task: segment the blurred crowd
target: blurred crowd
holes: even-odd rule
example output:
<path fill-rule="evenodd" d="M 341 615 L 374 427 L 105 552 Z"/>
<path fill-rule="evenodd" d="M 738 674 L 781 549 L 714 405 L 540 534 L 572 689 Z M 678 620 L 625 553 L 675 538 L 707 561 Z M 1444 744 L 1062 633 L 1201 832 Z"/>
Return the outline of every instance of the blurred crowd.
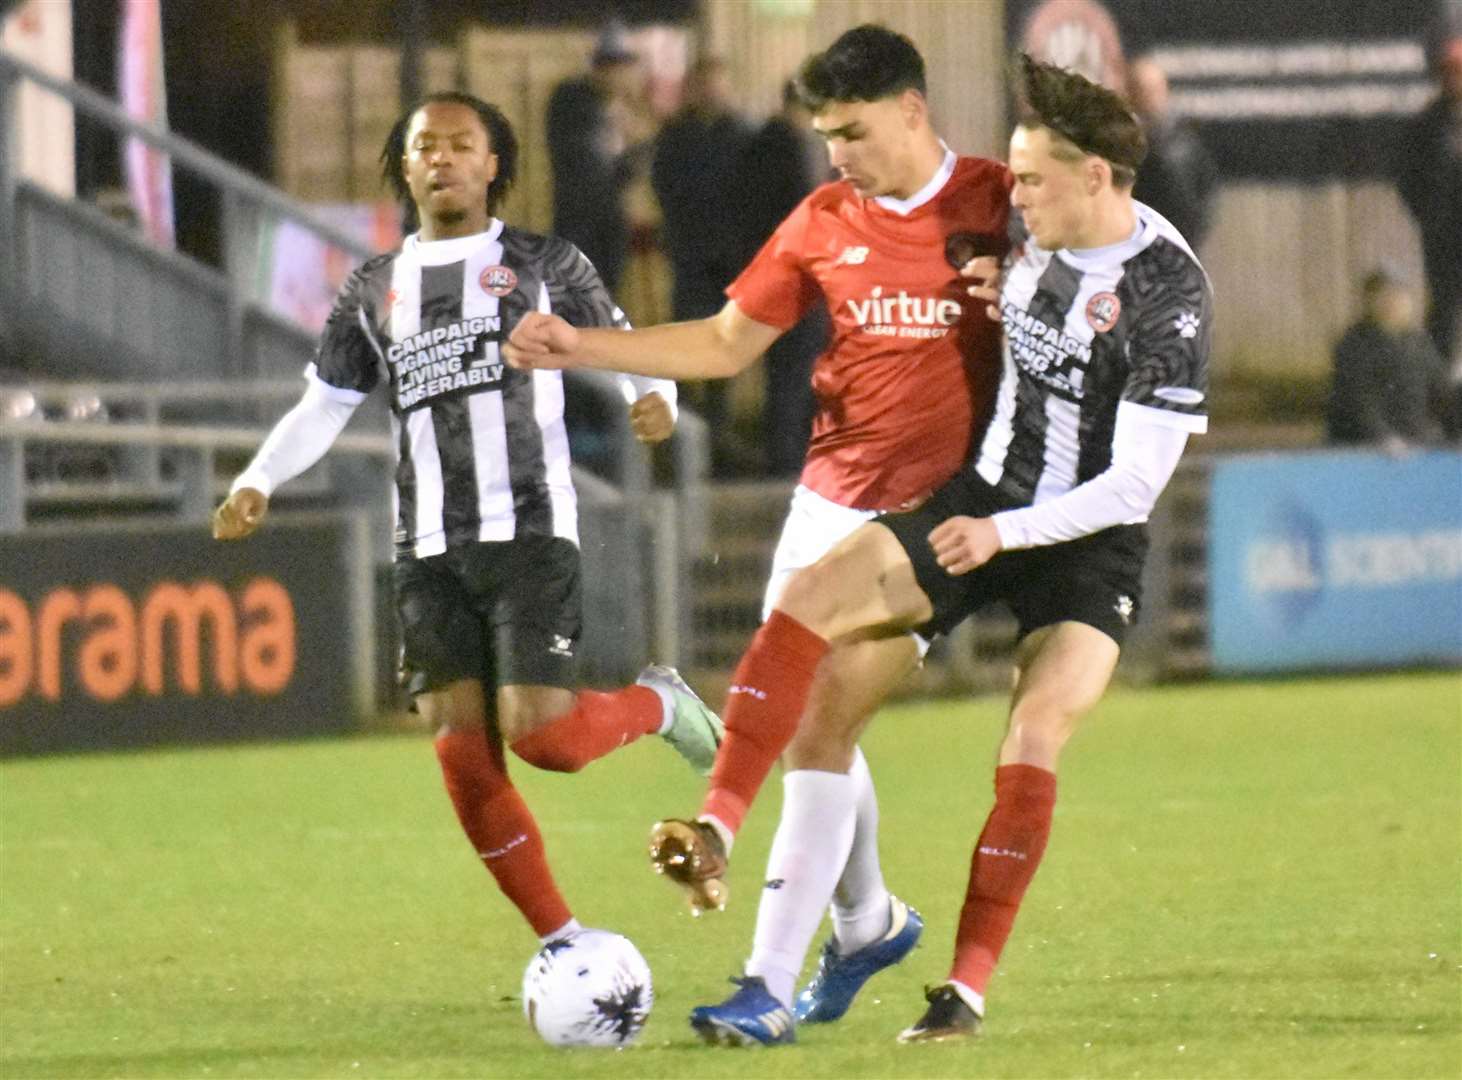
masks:
<path fill-rule="evenodd" d="M 829 174 L 825 152 L 790 81 L 784 86 L 780 110 L 760 126 L 751 122 L 735 100 L 725 59 L 701 54 L 685 72 L 678 109 L 661 121 L 646 107 L 643 69 L 621 28 L 612 25 L 600 38 L 587 73 L 562 83 L 552 96 L 546 124 L 554 173 L 554 232 L 576 243 L 593 261 L 613 292 L 620 288 L 637 232 L 634 191 L 637 184 L 652 191 L 657 241 L 672 274 L 670 313 L 675 320 L 702 319 L 723 307 L 725 289 L 794 206 Z M 1439 91 L 1433 102 L 1409 123 L 1397 160 L 1394 181 L 1422 236 L 1425 281 L 1412 281 L 1396 266 L 1373 267 L 1359 284 L 1359 317 L 1337 343 L 1325 424 L 1327 442 L 1400 448 L 1456 441 L 1462 433 L 1462 362 L 1459 352 L 1459 295 L 1462 291 L 1462 38 L 1452 38 L 1432 50 Z M 687 387 L 687 398 L 711 424 L 714 472 L 719 476 L 797 475 L 816 408 L 809 375 L 830 328 L 821 310 L 776 343 L 765 365 L 761 412 L 755 417 L 737 416 L 726 381 Z M 1165 215 L 1200 252 L 1211 229 L 1221 169 L 1194 126 L 1172 113 L 1165 70 L 1148 56 L 1128 64 L 1127 98 L 1148 134 L 1149 150 L 1134 196 Z"/>
<path fill-rule="evenodd" d="M 647 180 L 658 216 L 658 242 L 671 272 L 670 316 L 677 321 L 711 316 L 725 305 L 724 291 L 788 213 L 828 175 L 827 158 L 790 83 L 784 88 L 781 110 L 758 126 L 734 102 L 726 61 L 715 55 L 702 55 L 686 70 L 678 108 L 657 126 L 643 102 L 644 84 L 640 63 L 617 26 L 601 34 L 586 74 L 561 83 L 550 97 L 547 134 L 554 179 L 554 233 L 574 242 L 592 260 L 612 292 L 620 289 L 636 232 L 632 218 L 636 180 Z M 820 311 L 781 338 L 766 359 L 761 414 L 750 427 L 737 423 L 728 382 L 718 381 L 685 387 L 686 398 L 706 417 L 712 433 L 713 470 L 717 476 L 796 476 L 810 434 L 814 403 L 810 380 L 812 363 L 827 341 L 827 319 Z"/>
<path fill-rule="evenodd" d="M 1420 232 L 1425 282 L 1415 282 L 1397 267 L 1381 264 L 1366 274 L 1360 285 L 1360 316 L 1335 345 L 1333 375 L 1325 420 L 1328 442 L 1378 446 L 1392 453 L 1462 441 L 1462 32 L 1442 40 L 1433 47 L 1432 62 L 1439 86 L 1435 98 L 1409 123 L 1397 152 L 1394 174 L 1398 192 Z"/>
<path fill-rule="evenodd" d="M 617 22 L 601 33 L 586 72 L 561 83 L 551 95 L 545 122 L 553 174 L 553 232 L 575 243 L 591 259 L 611 291 L 621 295 L 632 252 L 651 247 L 663 253 L 671 276 L 669 314 L 676 320 L 704 318 L 723 307 L 724 291 L 798 201 L 830 176 L 825 151 L 789 80 L 783 88 L 780 109 L 758 124 L 737 103 L 725 59 L 703 53 L 687 67 L 673 111 L 650 106 L 645 64 Z M 1462 34 L 1455 32 L 1428 47 L 1438 92 L 1406 125 L 1391 172 L 1397 193 L 1414 220 L 1421 239 L 1421 278 L 1391 264 L 1369 266 L 1357 284 L 1357 318 L 1336 343 L 1324 424 L 1327 442 L 1403 448 L 1462 440 Z M 777 341 L 761 370 L 760 409 L 752 415 L 732 407 L 733 384 L 721 380 L 685 388 L 686 400 L 709 421 L 716 476 L 795 476 L 799 471 L 816 406 L 810 372 L 830 333 L 826 314 L 819 310 Z M 1136 57 L 1128 65 L 1128 101 L 1146 130 L 1150 149 L 1133 194 L 1172 221 L 1201 255 L 1213 222 L 1221 169 L 1196 128 L 1171 110 L 1167 74 L 1151 57 Z M 123 192 L 109 188 L 95 196 L 100 208 L 123 225 L 136 223 Z M 0 334 L 0 381 L 17 381 L 27 367 Z"/>

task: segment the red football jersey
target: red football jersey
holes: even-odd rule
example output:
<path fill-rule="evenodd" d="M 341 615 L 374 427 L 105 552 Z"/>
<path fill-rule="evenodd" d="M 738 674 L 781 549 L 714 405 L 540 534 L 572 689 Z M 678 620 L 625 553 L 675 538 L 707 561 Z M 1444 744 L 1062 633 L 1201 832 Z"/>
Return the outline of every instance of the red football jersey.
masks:
<path fill-rule="evenodd" d="M 783 329 L 792 327 L 821 293 L 832 316 L 832 341 L 814 365 L 812 383 L 818 404 L 801 483 L 838 504 L 863 509 L 891 509 L 940 487 L 965 462 L 974 429 L 987 421 L 1000 370 L 1000 326 L 986 315 L 946 256 L 946 244 L 973 243 L 981 254 L 1005 254 L 1011 175 L 1002 164 L 982 158 L 959 157 L 946 184 L 927 202 L 904 215 L 858 195 L 846 181 L 822 185 L 795 209 L 726 292 L 749 318 Z"/>

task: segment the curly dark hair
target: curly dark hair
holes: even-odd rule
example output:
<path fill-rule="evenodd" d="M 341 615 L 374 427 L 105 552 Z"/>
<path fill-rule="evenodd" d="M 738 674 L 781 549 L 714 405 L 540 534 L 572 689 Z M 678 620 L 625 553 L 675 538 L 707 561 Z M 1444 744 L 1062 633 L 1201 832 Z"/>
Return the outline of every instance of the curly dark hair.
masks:
<path fill-rule="evenodd" d="M 410 219 L 409 228 L 415 228 L 416 210 L 404 171 L 403 160 L 406 150 L 406 134 L 413 116 L 426 105 L 437 103 L 446 103 L 463 105 L 475 111 L 488 135 L 489 148 L 498 160 L 497 174 L 486 190 L 486 208 L 489 215 L 494 215 L 516 179 L 519 145 L 511 124 L 499 108 L 472 95 L 455 91 L 445 91 L 427 95 L 405 112 L 393 125 L 380 155 L 383 182 L 388 185 L 405 208 Z"/>
<path fill-rule="evenodd" d="M 923 95 L 927 94 L 924 60 L 909 38 L 878 24 L 865 24 L 846 31 L 825 50 L 808 57 L 800 67 L 796 81 L 798 93 L 804 105 L 815 114 L 831 102 L 875 101 L 913 89 Z"/>
<path fill-rule="evenodd" d="M 1130 186 L 1147 152 L 1147 141 L 1140 123 L 1122 99 L 1114 92 L 1072 71 L 1038 61 L 1023 52 L 1018 59 L 1017 83 L 1020 89 L 1018 123 L 1027 128 L 1044 126 L 1085 154 L 1096 154 L 1111 164 L 1114 183 L 1122 187 Z"/>

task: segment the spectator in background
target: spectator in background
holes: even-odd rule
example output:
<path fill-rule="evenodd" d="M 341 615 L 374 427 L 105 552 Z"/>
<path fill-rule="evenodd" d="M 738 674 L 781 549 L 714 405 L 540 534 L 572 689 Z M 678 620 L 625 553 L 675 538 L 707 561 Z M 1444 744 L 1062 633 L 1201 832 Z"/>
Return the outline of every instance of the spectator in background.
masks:
<path fill-rule="evenodd" d="M 623 194 L 633 174 L 633 140 L 629 120 L 643 80 L 637 56 L 629 48 L 622 25 L 615 23 L 605 29 L 592 53 L 590 74 L 563 81 L 553 92 L 548 106 L 547 137 L 554 183 L 553 233 L 577 246 L 590 259 L 610 293 L 617 291 L 628 254 L 629 228 Z"/>
<path fill-rule="evenodd" d="M 1443 42 L 1435 55 L 1441 86 L 1439 96 L 1411 121 L 1402 143 L 1395 177 L 1399 192 L 1420 229 L 1426 277 L 1430 298 L 1426 328 L 1437 351 L 1451 366 L 1453 384 L 1462 376 L 1462 256 L 1462 27 Z M 1453 422 L 1462 421 L 1462 404 L 1454 384 Z M 1455 425 L 1450 431 L 1454 436 L 1462 433 Z"/>
<path fill-rule="evenodd" d="M 707 55 L 697 60 L 686 78 L 682 106 L 662 128 L 656 140 L 651 169 L 651 184 L 662 211 L 664 246 L 673 270 L 672 317 L 677 321 L 705 318 L 718 312 L 725 303 L 724 290 L 738 271 L 733 182 L 735 166 L 749 134 L 746 122 L 732 107 L 730 85 L 725 60 Z"/>
<path fill-rule="evenodd" d="M 737 273 L 748 264 L 780 224 L 819 183 L 832 179 L 826 148 L 811 127 L 811 115 L 797 94 L 795 80 L 788 79 L 782 89 L 782 107 L 757 130 L 742 149 L 734 185 L 739 245 L 736 261 Z M 813 363 L 827 345 L 830 326 L 825 307 L 815 304 L 801 320 L 773 343 L 766 355 L 762 434 L 768 475 L 793 477 L 801 472 L 816 407 L 811 381 Z"/>
<path fill-rule="evenodd" d="M 727 66 L 721 57 L 701 56 L 685 78 L 682 106 L 657 135 L 650 174 L 652 188 L 661 208 L 663 245 L 672 270 L 672 318 L 678 322 L 711 317 L 725 305 L 724 291 L 739 271 L 734 179 L 737 163 L 749 133 L 745 120 L 733 109 Z M 695 400 L 712 426 L 717 473 L 735 472 L 734 463 L 748 456 L 727 443 L 731 432 L 729 409 L 730 383 L 712 380 L 695 386 Z"/>
<path fill-rule="evenodd" d="M 1396 454 L 1413 447 L 1440 444 L 1444 437 L 1441 419 L 1446 409 L 1446 370 L 1443 361 L 1417 324 L 1415 297 L 1407 282 L 1393 269 L 1381 266 L 1366 276 L 1361 287 L 1362 315 L 1335 346 L 1333 380 L 1326 416 L 1327 442 L 1345 445 L 1372 445 Z"/>
<path fill-rule="evenodd" d="M 1178 120 L 1170 113 L 1168 80 L 1163 69 L 1151 58 L 1140 57 L 1128 66 L 1128 100 L 1145 131 L 1149 150 L 1133 190 L 1133 197 L 1168 219 L 1196 251 L 1200 247 L 1210 225 L 1217 171 L 1214 162 L 1191 125 Z"/>

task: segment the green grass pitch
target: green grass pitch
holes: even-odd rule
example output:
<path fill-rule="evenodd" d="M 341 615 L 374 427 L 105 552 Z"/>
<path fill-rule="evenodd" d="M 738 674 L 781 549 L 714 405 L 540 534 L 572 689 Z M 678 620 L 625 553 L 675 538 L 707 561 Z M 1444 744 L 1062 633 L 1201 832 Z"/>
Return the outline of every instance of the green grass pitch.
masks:
<path fill-rule="evenodd" d="M 582 922 L 629 934 L 655 970 L 657 1005 L 640 1045 L 624 1051 L 556 1051 L 539 1044 L 521 1017 L 518 981 L 535 944 L 458 833 L 425 735 L 7 762 L 0 766 L 0 1077 L 27 1077 L 1448 1077 L 1462 1076 L 1462 678 L 1446 673 L 1195 685 L 1112 692 L 1066 753 L 1053 840 L 990 992 L 986 1034 L 974 1043 L 900 1047 L 893 1037 L 922 1010 L 921 986 L 945 973 L 971 845 L 990 803 L 990 764 L 1003 719 L 1000 699 L 931 702 L 887 709 L 865 743 L 882 798 L 885 872 L 893 888 L 925 913 L 925 941 L 904 964 L 873 981 L 842 1024 L 801 1030 L 797 1047 L 742 1052 L 700 1046 L 684 1022 L 690 1006 L 722 999 L 749 946 L 759 880 L 780 796 L 774 779 L 737 846 L 727 912 L 692 920 L 673 889 L 647 872 L 643 840 L 655 817 L 694 810 L 701 785 L 667 748 L 650 738 L 572 777 L 544 775 L 515 762 L 515 775 L 539 818 L 563 887 Z"/>

